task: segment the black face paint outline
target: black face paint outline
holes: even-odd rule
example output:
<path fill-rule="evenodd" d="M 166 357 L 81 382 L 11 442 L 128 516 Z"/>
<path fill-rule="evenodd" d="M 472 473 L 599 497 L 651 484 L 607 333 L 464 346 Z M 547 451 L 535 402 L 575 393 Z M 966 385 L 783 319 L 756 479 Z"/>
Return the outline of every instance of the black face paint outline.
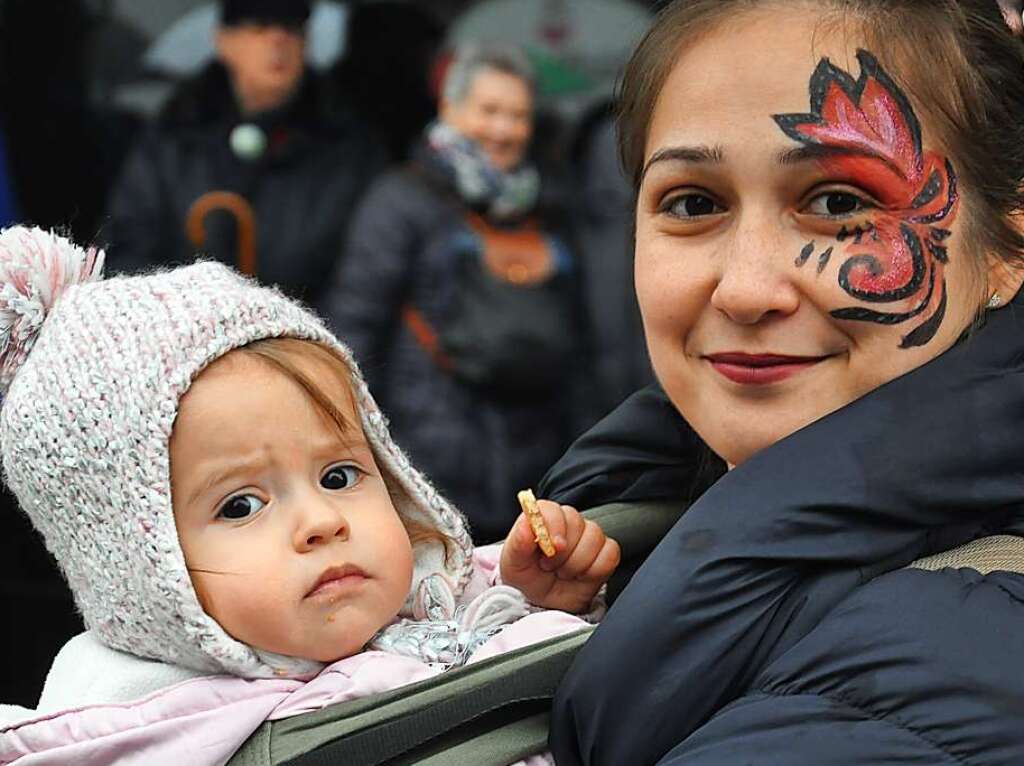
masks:
<path fill-rule="evenodd" d="M 912 310 L 900 312 L 886 312 L 858 307 L 836 309 L 829 313 L 835 318 L 889 325 L 905 322 L 925 312 L 933 301 L 937 272 L 949 261 L 945 242 L 953 232 L 947 228 L 935 226 L 952 214 L 959 201 L 956 172 L 948 158 L 941 158 L 933 152 L 924 153 L 919 122 L 907 97 L 868 51 L 861 49 L 856 53 L 862 72 L 857 80 L 824 57 L 820 60 L 809 82 L 811 113 L 773 115 L 776 124 L 792 139 L 806 146 L 823 145 L 833 150 L 839 158 L 831 161 L 840 164 L 858 157 L 879 160 L 908 184 L 917 182 L 902 171 L 906 166 L 923 173 L 927 160 L 933 167 L 906 207 L 893 216 L 899 223 L 898 228 L 888 227 L 889 243 L 897 232 L 910 257 L 911 274 L 906 284 L 886 290 L 857 288 L 853 275 L 872 278 L 884 276 L 885 268 L 876 256 L 868 252 L 852 255 L 840 267 L 838 281 L 843 290 L 854 298 L 870 303 L 886 303 L 905 300 L 917 294 L 927 281 L 927 295 Z M 899 115 L 888 114 L 894 120 L 900 117 L 912 147 L 911 157 L 901 156 L 898 144 L 891 158 L 871 150 L 870 140 L 859 146 L 854 138 L 845 146 L 827 137 L 827 128 L 845 122 L 841 118 L 831 123 L 822 115 L 835 86 L 859 110 L 872 80 L 896 106 Z M 946 279 L 943 274 L 939 287 L 940 299 L 932 315 L 902 338 L 900 348 L 922 346 L 934 338 L 945 316 L 947 297 Z M 882 244 L 877 223 L 870 221 L 850 229 L 844 224 L 835 238 L 840 244 L 852 238 L 852 246 L 862 246 L 868 236 L 873 243 Z M 909 214 L 939 200 L 945 186 L 946 196 L 940 209 L 917 215 Z M 812 241 L 793 262 L 799 268 L 807 263 L 815 247 Z M 833 254 L 830 248 L 819 256 L 817 273 L 822 274 Z M 884 100 L 866 106 L 884 111 Z M 875 129 L 862 110 L 859 116 L 869 128 Z M 939 159 L 946 179 L 934 165 Z M 853 131 L 854 136 L 866 136 Z"/>

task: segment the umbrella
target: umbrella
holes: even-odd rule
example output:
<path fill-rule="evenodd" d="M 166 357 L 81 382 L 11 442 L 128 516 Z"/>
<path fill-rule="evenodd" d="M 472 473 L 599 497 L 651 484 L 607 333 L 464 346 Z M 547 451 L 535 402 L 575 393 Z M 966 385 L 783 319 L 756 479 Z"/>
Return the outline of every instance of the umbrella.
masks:
<path fill-rule="evenodd" d="M 239 271 L 250 276 L 256 276 L 255 214 L 252 207 L 246 199 L 237 193 L 217 190 L 205 193 L 193 202 L 186 216 L 186 235 L 196 248 L 202 248 L 206 238 L 205 219 L 208 214 L 216 210 L 225 210 L 235 217 L 238 229 L 238 249 L 236 264 Z"/>

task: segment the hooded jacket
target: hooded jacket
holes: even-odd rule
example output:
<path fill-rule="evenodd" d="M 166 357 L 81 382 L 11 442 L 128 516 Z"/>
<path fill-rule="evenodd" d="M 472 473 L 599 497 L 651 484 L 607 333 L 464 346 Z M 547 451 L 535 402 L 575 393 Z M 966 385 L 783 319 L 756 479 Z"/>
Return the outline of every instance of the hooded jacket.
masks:
<path fill-rule="evenodd" d="M 215 190 L 233 191 L 246 199 L 254 209 L 257 274 L 262 282 L 278 285 L 291 295 L 314 303 L 342 252 L 350 213 L 371 179 L 384 167 L 384 153 L 356 117 L 330 103 L 323 78 L 308 69 L 294 98 L 278 109 L 252 117 L 241 117 L 223 65 L 213 63 L 178 89 L 153 126 L 145 132 L 124 165 L 111 196 L 107 229 L 109 267 L 115 271 L 131 272 L 192 261 L 198 249 L 186 239 L 185 224 L 190 206 L 205 193 Z M 203 253 L 233 265 L 237 262 L 238 241 L 235 221 L 229 213 L 217 211 L 207 215 Z M 242 121 L 260 126 L 268 142 L 262 158 L 243 161 L 231 149 L 230 134 Z"/>
<path fill-rule="evenodd" d="M 946 353 L 764 450 L 714 483 L 689 509 L 642 566 L 571 667 L 555 700 L 549 743 L 560 764 L 758 764 L 962 764 L 1002 766 L 1024 763 L 1024 576 L 995 568 L 906 568 L 916 560 L 992 534 L 1019 550 L 1024 532 L 1024 461 L 1019 442 L 1024 429 L 1024 396 L 1020 384 L 1024 299 L 1019 297 Z M 584 497 L 590 503 L 673 496 L 682 504 L 692 497 L 699 444 L 660 391 L 652 390 L 632 399 L 571 449 L 539 489 L 559 502 Z"/>

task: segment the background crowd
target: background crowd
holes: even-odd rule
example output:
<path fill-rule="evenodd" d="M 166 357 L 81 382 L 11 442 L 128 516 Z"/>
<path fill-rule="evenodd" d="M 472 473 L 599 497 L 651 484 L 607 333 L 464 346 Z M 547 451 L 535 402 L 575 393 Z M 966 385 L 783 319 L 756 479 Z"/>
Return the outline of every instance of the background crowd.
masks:
<path fill-rule="evenodd" d="M 618 165 L 609 105 L 615 73 L 646 24 L 652 4 L 622 0 L 482 0 L 478 2 L 302 2 L 298 0 L 230 0 L 155 4 L 150 28 L 140 29 L 140 3 L 2 0 L 0 15 L 0 226 L 18 220 L 61 229 L 108 250 L 107 272 L 131 272 L 191 261 L 198 252 L 233 264 L 315 306 L 354 350 L 403 448 L 467 514 L 478 543 L 503 537 L 516 514 L 515 489 L 535 484 L 573 438 L 650 377 L 632 285 L 630 191 Z M 4 630 L 7 661 L 0 672 L 0 699 L 33 705 L 50 657 L 80 626 L 69 597 L 31 529 L 6 495 L 0 498 L 0 593 L 8 615 L 33 614 L 33 631 Z"/>

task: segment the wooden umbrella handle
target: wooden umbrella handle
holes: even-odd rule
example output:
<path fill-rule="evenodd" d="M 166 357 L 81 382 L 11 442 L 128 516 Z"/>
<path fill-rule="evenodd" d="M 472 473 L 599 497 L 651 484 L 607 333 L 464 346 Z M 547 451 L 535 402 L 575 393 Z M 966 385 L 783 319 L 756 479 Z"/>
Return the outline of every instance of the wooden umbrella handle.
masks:
<path fill-rule="evenodd" d="M 214 210 L 226 210 L 235 217 L 238 229 L 238 242 L 237 265 L 240 272 L 252 276 L 256 276 L 255 215 L 252 206 L 246 199 L 237 193 L 226 191 L 210 191 L 197 198 L 187 211 L 185 228 L 187 237 L 196 248 L 201 248 L 206 240 L 205 220 L 207 215 Z"/>

